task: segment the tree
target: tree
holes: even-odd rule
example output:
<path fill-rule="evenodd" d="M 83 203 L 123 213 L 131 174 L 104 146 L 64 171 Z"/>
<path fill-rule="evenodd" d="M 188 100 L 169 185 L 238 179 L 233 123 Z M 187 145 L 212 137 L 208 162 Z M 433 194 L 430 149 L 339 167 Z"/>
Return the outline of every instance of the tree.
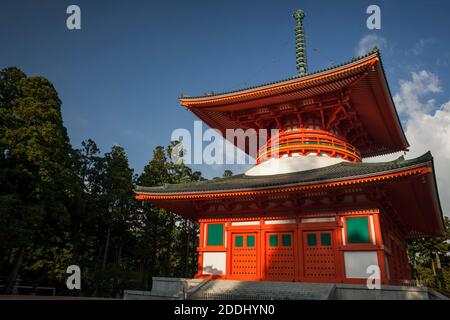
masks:
<path fill-rule="evenodd" d="M 119 146 L 113 146 L 110 153 L 105 154 L 104 165 L 104 174 L 102 178 L 102 194 L 101 199 L 103 212 L 104 216 L 102 221 L 105 226 L 106 231 L 103 249 L 103 255 L 99 278 L 103 280 L 107 278 L 107 281 L 111 279 L 106 272 L 106 268 L 112 244 L 115 250 L 115 257 L 111 266 L 116 271 L 115 281 L 121 283 L 124 271 L 122 261 L 124 247 L 124 243 L 128 235 L 130 222 L 132 218 L 134 210 L 133 187 L 133 170 L 129 168 L 128 159 L 123 148 Z M 110 268 L 109 273 L 112 273 Z"/>
<path fill-rule="evenodd" d="M 142 285 L 151 287 L 151 280 L 152 275 L 167 276 L 191 276 L 195 273 L 196 263 L 196 252 L 198 232 L 198 224 L 144 202 L 140 207 L 142 233 L 140 235 L 139 245 L 142 256 L 142 262 L 143 276 Z M 204 180 L 200 172 L 194 172 L 183 163 L 174 163 L 170 158 L 173 148 L 177 143 L 173 142 L 167 147 L 157 146 L 153 153 L 153 157 L 145 167 L 143 172 L 137 180 L 137 184 L 150 187 L 163 185 L 169 183 L 173 184 Z"/>
<path fill-rule="evenodd" d="M 52 84 L 44 77 L 28 77 L 16 68 L 5 68 L 0 73 L 0 89 L 1 129 L 0 145 L 1 151 L 0 178 L 2 185 L 0 197 L 0 221 L 6 221 L 7 225 L 1 232 L 6 239 L 7 258 L 2 262 L 2 266 L 11 269 L 8 279 L 7 292 L 11 290 L 24 260 L 34 247 L 45 242 L 45 246 L 41 251 L 51 255 L 51 247 L 60 245 L 65 236 L 63 230 L 69 219 L 68 208 L 76 205 L 75 196 L 78 191 L 77 179 L 72 169 L 72 150 L 61 116 L 61 102 Z"/>
<path fill-rule="evenodd" d="M 223 174 L 223 178 L 230 177 L 233 175 L 232 171 L 230 170 L 225 170 Z"/>
<path fill-rule="evenodd" d="M 450 220 L 446 215 L 444 218 L 444 225 L 446 229 L 446 232 L 444 236 L 439 238 L 423 238 L 408 242 L 408 251 L 409 259 L 413 273 L 413 277 L 419 280 L 423 280 L 427 286 L 435 287 L 447 290 L 450 286 L 450 258 L 449 254 L 450 250 Z M 441 269 L 437 268 L 438 264 L 441 264 Z"/>
<path fill-rule="evenodd" d="M 121 290 L 135 286 L 146 289 L 151 288 L 151 276 L 192 276 L 195 271 L 198 224 L 147 203 L 140 204 L 134 199 L 133 183 L 148 186 L 160 186 L 167 183 L 182 183 L 204 180 L 200 172 L 193 172 L 187 165 L 173 162 L 169 156 L 176 143 L 172 143 L 166 148 L 159 146 L 154 150 L 153 157 L 139 177 L 134 176 L 124 149 L 114 145 L 109 153 L 103 154 L 92 139 L 83 141 L 79 150 L 74 150 L 70 144 L 61 116 L 61 102 L 52 84 L 44 77 L 28 77 L 17 68 L 7 68 L 0 71 L 0 276 L 7 275 L 7 291 L 11 291 L 18 275 L 26 281 L 56 288 L 58 294 L 110 296 L 116 296 Z M 74 263 L 81 267 L 83 276 L 82 292 L 76 293 L 65 288 L 66 267 Z"/>

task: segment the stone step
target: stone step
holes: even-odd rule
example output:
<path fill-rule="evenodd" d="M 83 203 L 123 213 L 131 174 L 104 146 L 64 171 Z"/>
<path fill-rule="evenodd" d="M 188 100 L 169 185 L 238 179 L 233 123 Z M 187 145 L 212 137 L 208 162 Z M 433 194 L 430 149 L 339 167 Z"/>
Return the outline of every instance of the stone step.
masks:
<path fill-rule="evenodd" d="M 366 285 L 329 284 L 291 282 L 244 281 L 193 279 L 175 278 L 153 277 L 153 291 L 124 290 L 124 300 L 149 300 L 156 299 L 161 300 L 206 299 L 215 300 L 219 299 L 228 300 L 237 300 L 241 299 L 250 300 L 322 300 L 328 299 L 339 300 L 425 300 L 429 299 L 448 300 L 448 298 L 426 287 L 402 286 L 383 286 L 378 290 L 369 290 Z"/>
<path fill-rule="evenodd" d="M 221 280 L 211 280 L 189 298 L 194 299 L 227 299 L 231 300 L 238 299 L 265 299 L 284 300 L 299 299 L 326 300 L 331 296 L 334 286 L 333 284 L 304 283 L 294 282 L 277 282 L 255 281 Z"/>

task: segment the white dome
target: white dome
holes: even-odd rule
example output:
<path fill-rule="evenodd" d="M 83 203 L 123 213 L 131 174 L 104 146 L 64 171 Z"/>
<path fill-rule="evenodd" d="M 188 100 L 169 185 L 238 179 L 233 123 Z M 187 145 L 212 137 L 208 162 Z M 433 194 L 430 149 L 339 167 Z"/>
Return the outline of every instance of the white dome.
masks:
<path fill-rule="evenodd" d="M 349 162 L 341 158 L 337 158 L 326 156 L 310 155 L 304 156 L 299 156 L 276 158 L 272 158 L 257 165 L 245 172 L 245 175 L 250 176 L 254 176 L 271 175 L 289 173 L 308 170 L 324 167 L 336 164 L 345 161 Z"/>

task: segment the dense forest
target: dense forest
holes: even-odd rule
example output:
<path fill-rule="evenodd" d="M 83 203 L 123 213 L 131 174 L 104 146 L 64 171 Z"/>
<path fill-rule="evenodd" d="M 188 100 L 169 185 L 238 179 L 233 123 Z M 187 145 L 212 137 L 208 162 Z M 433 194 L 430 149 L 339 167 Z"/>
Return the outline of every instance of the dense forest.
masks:
<path fill-rule="evenodd" d="M 156 147 L 150 160 L 140 175 L 135 175 L 129 165 L 125 149 L 116 145 L 103 154 L 92 139 L 82 142 L 80 150 L 71 146 L 61 113 L 61 102 L 53 85 L 43 77 L 28 77 L 19 69 L 13 67 L 0 70 L 0 283 L 6 293 L 12 292 L 15 283 L 55 287 L 58 294 L 112 297 L 119 297 L 124 289 L 151 289 L 151 276 L 192 277 L 196 271 L 196 252 L 198 237 L 198 224 L 147 203 L 134 200 L 133 185 L 156 186 L 168 183 L 183 183 L 205 179 L 200 172 L 194 172 L 183 164 L 175 164 L 170 159 L 172 145 Z M 427 285 L 442 288 L 450 286 L 449 232 L 445 238 L 411 242 L 409 249 L 410 259 L 415 278 L 423 280 Z M 80 291 L 67 289 L 65 283 L 67 277 L 66 268 L 73 264 L 80 265 L 82 274 L 82 287 Z M 450 222 L 446 218 L 447 230 Z"/>
<path fill-rule="evenodd" d="M 156 186 L 165 183 L 182 183 L 203 179 L 200 172 L 194 172 L 184 164 L 176 165 L 169 160 L 170 148 L 158 146 L 153 152 L 153 157 L 139 176 L 132 174 L 124 148 L 114 145 L 109 152 L 102 154 L 93 140 L 83 141 L 81 149 L 72 149 L 61 115 L 61 102 L 52 84 L 44 77 L 28 77 L 16 68 L 5 68 L 0 73 L 0 259 L 0 276 L 9 293 L 16 279 L 21 279 L 22 283 L 56 287 L 58 294 L 75 294 L 66 289 L 66 268 L 72 264 L 80 265 L 82 273 L 82 295 L 115 296 L 125 288 L 148 289 L 151 285 L 151 276 L 163 276 L 192 277 L 196 270 L 197 224 L 146 203 L 134 200 L 133 185 Z"/>

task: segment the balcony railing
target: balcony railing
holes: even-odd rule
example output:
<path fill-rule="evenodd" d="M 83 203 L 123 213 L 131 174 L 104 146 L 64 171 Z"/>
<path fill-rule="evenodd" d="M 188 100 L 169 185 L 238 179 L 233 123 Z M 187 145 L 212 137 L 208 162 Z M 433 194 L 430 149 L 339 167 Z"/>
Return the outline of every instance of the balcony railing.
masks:
<path fill-rule="evenodd" d="M 319 155 L 325 154 L 331 157 L 338 157 L 353 162 L 361 162 L 361 156 L 358 150 L 352 145 L 336 135 L 326 131 L 321 130 L 303 129 L 295 129 L 297 130 L 283 131 L 278 135 L 269 139 L 267 143 L 258 151 L 257 163 L 260 163 L 270 158 L 280 158 L 285 155 L 290 156 L 296 153 L 305 156 L 312 153 Z"/>

